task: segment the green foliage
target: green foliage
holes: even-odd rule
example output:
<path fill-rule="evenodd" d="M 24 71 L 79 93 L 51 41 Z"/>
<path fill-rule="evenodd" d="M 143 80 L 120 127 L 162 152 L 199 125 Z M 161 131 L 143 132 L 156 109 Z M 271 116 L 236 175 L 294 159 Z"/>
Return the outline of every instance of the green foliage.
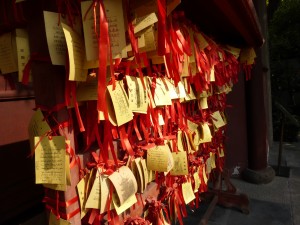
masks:
<path fill-rule="evenodd" d="M 273 14 L 269 14 L 270 18 L 269 27 L 270 64 L 271 69 L 271 73 L 272 95 L 273 99 L 279 102 L 293 115 L 300 115 L 300 38 L 300 0 L 281 0 L 277 10 Z M 277 109 L 273 107 L 273 120 L 274 140 L 278 138 L 280 131 L 280 113 Z M 288 141 L 296 140 L 299 128 L 287 123 L 285 129 L 286 133 L 284 139 Z M 272 0 L 269 0 L 271 6 Z"/>
<path fill-rule="evenodd" d="M 269 27 L 270 47 L 271 55 L 271 59 L 273 60 L 288 59 L 296 57 L 300 57 L 300 0 L 286 0 L 281 2 L 280 6 L 274 14 Z"/>

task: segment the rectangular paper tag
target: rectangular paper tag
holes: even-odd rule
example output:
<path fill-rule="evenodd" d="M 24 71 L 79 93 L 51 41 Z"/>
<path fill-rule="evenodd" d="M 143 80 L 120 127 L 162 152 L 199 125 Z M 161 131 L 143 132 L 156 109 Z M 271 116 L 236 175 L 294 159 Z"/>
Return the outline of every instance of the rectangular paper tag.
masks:
<path fill-rule="evenodd" d="M 2 74 L 6 74 L 11 73 L 19 71 L 18 70 L 17 56 L 15 39 L 14 34 L 13 36 L 11 32 L 10 32 L 0 35 L 0 69 Z"/>
<path fill-rule="evenodd" d="M 35 137 L 35 144 L 39 143 L 36 148 L 35 153 L 35 159 L 36 181 L 37 184 L 66 184 L 66 165 L 65 161 L 66 157 L 66 148 L 65 137 L 61 136 L 53 136 L 52 139 L 48 139 L 48 137 L 43 137 L 45 138 L 40 139 L 40 137 Z"/>
<path fill-rule="evenodd" d="M 83 38 L 70 27 L 67 25 L 63 23 L 61 23 L 65 37 L 66 40 L 69 59 L 69 80 L 74 81 L 86 81 L 87 74 L 88 70 L 84 68 L 85 60 L 85 52 Z"/>
<path fill-rule="evenodd" d="M 170 174 L 175 176 L 184 175 L 188 175 L 188 166 L 187 155 L 185 151 L 181 152 L 172 152 L 172 154 L 174 162 L 174 166 L 170 172 Z"/>
<path fill-rule="evenodd" d="M 28 36 L 27 30 L 23 29 L 16 29 L 16 38 L 17 54 L 18 60 L 17 58 L 18 64 L 18 70 L 19 72 L 18 81 L 21 82 L 23 77 L 23 71 L 30 57 L 29 41 Z M 30 82 L 31 80 L 31 75 L 29 80 Z"/>

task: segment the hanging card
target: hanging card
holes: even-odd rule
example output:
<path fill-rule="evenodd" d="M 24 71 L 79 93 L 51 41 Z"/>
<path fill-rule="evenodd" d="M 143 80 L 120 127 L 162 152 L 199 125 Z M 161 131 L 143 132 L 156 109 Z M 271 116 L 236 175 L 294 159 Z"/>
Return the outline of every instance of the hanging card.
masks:
<path fill-rule="evenodd" d="M 139 49 L 140 53 L 144 52 L 148 52 L 155 51 L 156 49 L 155 32 L 155 31 L 153 26 L 150 27 L 145 29 L 142 34 L 144 36 L 145 46 L 139 46 Z"/>
<path fill-rule="evenodd" d="M 156 106 L 159 106 L 172 105 L 172 102 L 170 96 L 169 89 L 168 91 L 163 81 L 161 80 L 164 78 L 157 78 L 156 81 L 156 86 L 155 90 L 154 99 Z"/>
<path fill-rule="evenodd" d="M 201 109 L 203 110 L 204 109 L 208 109 L 208 105 L 207 98 L 205 97 L 201 98 L 200 98 L 198 102 Z"/>
<path fill-rule="evenodd" d="M 137 191 L 140 193 L 143 193 L 145 188 L 144 178 L 142 168 L 140 163 L 141 159 L 142 158 L 135 158 L 132 162 L 132 171 L 135 176 L 137 183 L 138 187 Z"/>
<path fill-rule="evenodd" d="M 187 158 L 187 154 L 184 150 L 184 152 L 172 152 L 172 154 L 174 162 L 174 166 L 170 172 L 171 175 L 175 176 L 184 175 L 188 175 L 188 165 Z"/>
<path fill-rule="evenodd" d="M 0 68 L 1 74 L 6 74 L 16 72 L 18 71 L 17 55 L 16 48 L 15 37 L 13 36 L 11 32 L 7 33 L 5 33 L 1 35 L 0 36 Z"/>
<path fill-rule="evenodd" d="M 135 194 L 134 194 L 128 198 L 121 206 L 118 206 L 116 202 L 115 204 L 115 198 L 113 198 L 113 201 L 114 207 L 117 213 L 117 215 L 119 215 L 126 211 L 128 209 L 133 205 L 136 203 L 137 203 L 137 199 Z"/>
<path fill-rule="evenodd" d="M 58 21 L 58 17 L 62 23 L 67 24 L 67 20 L 61 16 L 59 17 L 59 13 L 44 11 L 44 18 L 46 35 L 48 47 L 49 52 L 52 64 L 55 65 L 65 65 L 66 61 L 66 56 L 67 48 L 65 36 L 61 25 Z"/>
<path fill-rule="evenodd" d="M 183 66 L 182 68 L 181 77 L 189 77 L 189 62 L 190 64 L 189 60 L 189 56 L 185 54 L 184 55 Z"/>
<path fill-rule="evenodd" d="M 67 25 L 63 23 L 61 23 L 65 37 L 66 40 L 69 59 L 69 80 L 74 81 L 86 81 L 87 74 L 88 70 L 84 68 L 85 58 L 85 54 L 84 43 L 82 37 L 70 27 Z"/>
<path fill-rule="evenodd" d="M 78 196 L 80 205 L 81 213 L 80 212 L 81 218 L 81 219 L 85 216 L 88 211 L 89 210 L 85 208 L 86 198 L 85 194 L 86 190 L 87 180 L 88 182 L 88 176 L 86 175 L 85 177 L 80 180 L 76 187 L 77 189 Z"/>
<path fill-rule="evenodd" d="M 49 221 L 49 225 L 71 225 L 71 222 L 68 221 L 61 218 L 58 219 L 52 212 L 50 212 Z"/>
<path fill-rule="evenodd" d="M 101 193 L 100 172 L 101 172 L 99 168 L 95 174 L 95 179 L 94 179 L 92 187 L 86 202 L 85 207 L 86 208 L 90 208 L 99 209 L 101 208 L 100 193 Z"/>
<path fill-rule="evenodd" d="M 118 125 L 116 126 L 120 126 L 132 120 L 133 118 L 133 114 L 129 106 L 129 101 L 126 93 L 123 86 L 123 82 L 121 81 L 116 81 L 116 86 L 114 91 L 112 85 L 108 85 L 107 87 L 108 93 L 109 91 L 109 96 L 107 96 L 108 111 L 110 116 L 111 120 L 112 123 Z"/>
<path fill-rule="evenodd" d="M 186 96 L 186 92 L 184 87 L 181 81 L 178 82 L 177 87 L 175 87 L 174 83 L 171 79 L 165 78 L 165 81 L 167 85 L 170 95 L 171 100 L 172 99 L 185 98 Z"/>
<path fill-rule="evenodd" d="M 250 65 L 254 63 L 256 56 L 255 50 L 252 48 L 243 48 L 240 53 L 240 58 L 239 58 L 241 63 L 246 63 L 244 64 Z"/>
<path fill-rule="evenodd" d="M 147 90 L 144 90 L 140 77 L 126 76 L 127 85 L 128 87 L 129 107 L 130 108 L 132 112 L 142 113 L 147 114 L 148 102 Z"/>
<path fill-rule="evenodd" d="M 109 34 L 112 54 L 112 58 L 118 58 L 127 57 L 126 55 L 122 55 L 122 49 L 126 48 L 125 30 L 122 0 L 116 0 L 112 1 L 108 0 L 103 0 L 106 13 L 108 24 Z M 96 35 L 95 29 L 99 36 L 99 18 L 94 18 L 94 10 L 91 6 L 93 3 L 93 1 L 82 1 L 81 4 L 82 20 L 83 24 L 84 38 L 86 49 L 86 60 L 91 61 L 98 60 L 99 52 L 98 39 Z M 97 3 L 95 10 L 99 16 L 99 5 Z M 97 21 L 96 30 L 94 19 Z"/>
<path fill-rule="evenodd" d="M 210 157 L 206 159 L 206 170 L 207 174 L 210 174 L 212 169 L 211 164 L 211 158 Z"/>
<path fill-rule="evenodd" d="M 67 153 L 65 156 L 65 160 L 66 176 L 66 184 L 43 184 L 43 186 L 54 190 L 62 191 L 66 191 L 67 187 L 68 186 L 66 185 L 71 186 L 71 180 L 70 167 L 69 156 Z M 71 144 L 69 140 L 66 140 L 67 145 Z"/>
<path fill-rule="evenodd" d="M 208 123 L 203 123 L 201 126 L 200 138 L 199 142 L 202 143 L 204 143 L 211 142 L 212 138 L 211 132 L 209 127 Z"/>
<path fill-rule="evenodd" d="M 109 192 L 111 184 L 109 178 L 108 180 L 108 175 L 101 175 L 100 178 L 100 184 L 101 186 L 100 191 L 101 189 L 100 197 L 100 213 L 103 213 L 107 211 L 108 210 L 107 205 L 107 203 L 109 199 Z M 110 209 L 114 209 L 114 205 L 111 201 L 110 208 Z"/>
<path fill-rule="evenodd" d="M 23 29 L 16 29 L 16 39 L 17 53 L 18 69 L 19 73 L 18 77 L 18 81 L 21 82 L 23 77 L 23 72 L 24 68 L 28 61 L 30 57 L 30 53 L 28 35 L 27 30 Z M 30 80 L 28 81 L 31 81 L 31 77 L 30 75 Z"/>
<path fill-rule="evenodd" d="M 140 49 L 145 47 L 146 45 L 146 41 L 145 36 L 146 35 L 142 34 L 137 38 L 138 40 L 138 48 Z M 129 55 L 133 55 L 132 51 L 132 47 L 130 42 L 129 44 L 127 44 L 125 48 L 121 51 L 123 52 L 124 51 L 127 53 L 125 54 L 129 53 Z"/>
<path fill-rule="evenodd" d="M 161 172 L 168 172 L 172 169 L 174 165 L 174 161 L 168 145 L 166 144 L 164 145 L 159 145 L 154 147 L 147 150 L 147 168 L 150 170 Z"/>
<path fill-rule="evenodd" d="M 108 178 L 114 186 L 116 195 L 117 195 L 117 202 L 115 202 L 117 206 L 124 204 L 126 200 L 127 200 L 133 195 L 137 192 L 137 182 L 134 175 L 130 169 L 126 166 L 121 166 L 118 171 L 115 172 L 111 175 Z"/>
<path fill-rule="evenodd" d="M 194 192 L 192 186 L 191 182 L 186 182 L 182 184 L 182 193 L 185 204 L 187 204 L 194 200 L 195 198 Z"/>
<path fill-rule="evenodd" d="M 196 131 L 199 125 L 200 124 L 195 123 L 190 120 L 187 120 L 187 125 L 190 132 L 192 133 Z"/>
<path fill-rule="evenodd" d="M 134 26 L 134 33 L 137 33 L 148 27 L 152 25 L 158 21 L 156 14 L 153 12 L 145 16 L 137 18 L 135 23 Z"/>
<path fill-rule="evenodd" d="M 178 151 L 182 152 L 186 151 L 184 150 L 183 139 L 183 135 L 184 135 L 182 131 L 183 130 L 178 130 L 177 135 L 177 147 Z"/>
<path fill-rule="evenodd" d="M 198 190 L 201 184 L 201 181 L 199 177 L 199 173 L 197 172 L 196 171 L 193 175 L 194 181 L 195 182 L 194 187 L 194 193 L 198 192 Z"/>
<path fill-rule="evenodd" d="M 198 40 L 199 47 L 202 51 L 203 50 L 210 45 L 208 43 L 207 41 L 201 33 L 197 32 L 198 33 L 195 33 Z"/>
<path fill-rule="evenodd" d="M 214 65 L 211 69 L 210 74 L 210 82 L 214 82 L 215 80 L 215 72 Z"/>
<path fill-rule="evenodd" d="M 205 166 L 203 166 L 202 171 L 203 179 L 205 184 L 207 184 L 208 180 L 208 179 Z"/>
<path fill-rule="evenodd" d="M 146 164 L 146 160 L 145 159 L 141 159 L 140 162 L 142 169 L 144 181 L 144 185 L 145 189 L 147 185 L 150 181 L 149 178 L 149 174 L 148 169 Z"/>
<path fill-rule="evenodd" d="M 36 148 L 35 153 L 35 160 L 36 182 L 38 184 L 66 184 L 66 148 L 65 137 L 61 136 L 54 136 L 50 139 L 47 137 L 40 139 L 40 137 L 35 137 L 35 144 L 39 143 Z"/>
<path fill-rule="evenodd" d="M 219 156 L 220 157 L 224 157 L 225 155 L 223 149 L 224 148 L 218 148 Z"/>
<path fill-rule="evenodd" d="M 212 169 L 215 169 L 216 168 L 215 157 L 215 153 L 210 152 L 211 166 Z"/>
<path fill-rule="evenodd" d="M 34 137 L 37 136 L 42 136 L 46 135 L 46 133 L 51 131 L 51 129 L 47 122 L 44 119 L 44 117 L 40 109 L 37 109 L 33 115 L 29 123 L 28 130 L 30 145 L 32 151 L 33 151 L 35 146 L 34 143 Z"/>
<path fill-rule="evenodd" d="M 238 48 L 232 46 L 226 45 L 227 46 L 223 47 L 224 50 L 230 53 L 237 59 L 239 58 L 241 50 L 242 49 Z"/>
<path fill-rule="evenodd" d="M 212 121 L 215 127 L 218 129 L 221 127 L 222 127 L 226 125 L 219 111 L 214 112 L 211 116 L 212 116 Z"/>

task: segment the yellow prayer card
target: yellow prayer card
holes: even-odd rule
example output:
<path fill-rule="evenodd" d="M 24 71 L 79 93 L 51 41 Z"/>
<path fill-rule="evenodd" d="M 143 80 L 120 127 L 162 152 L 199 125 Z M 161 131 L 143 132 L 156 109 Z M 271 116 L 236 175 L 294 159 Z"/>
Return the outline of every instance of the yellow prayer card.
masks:
<path fill-rule="evenodd" d="M 37 109 L 31 119 L 29 123 L 28 130 L 30 144 L 31 150 L 34 150 L 34 137 L 37 136 L 45 136 L 47 132 L 50 132 L 51 130 L 50 126 L 48 124 L 44 119 L 44 117 L 41 110 L 39 109 Z"/>
<path fill-rule="evenodd" d="M 198 102 L 199 105 L 202 110 L 205 109 L 209 108 L 208 107 L 207 97 L 202 97 L 204 98 L 200 98 Z"/>
<path fill-rule="evenodd" d="M 188 167 L 187 154 L 184 150 L 183 152 L 172 152 L 173 159 L 174 161 L 174 165 L 175 165 L 170 172 L 170 174 L 175 176 L 182 175 L 188 175 Z"/>
<path fill-rule="evenodd" d="M 108 175 L 101 175 L 100 178 L 100 184 L 101 186 L 100 191 L 101 189 L 100 196 L 100 213 L 103 213 L 107 211 L 107 202 L 109 199 L 109 195 L 110 185 L 112 185 L 109 179 L 108 180 Z M 114 204 L 112 202 L 110 205 L 110 209 L 112 209 L 114 208 Z"/>
<path fill-rule="evenodd" d="M 137 202 L 137 199 L 135 194 L 134 194 L 128 198 L 122 205 L 118 206 L 118 204 L 114 201 L 117 199 L 113 198 L 113 204 L 116 211 L 118 215 L 122 214 L 124 212 Z"/>
<path fill-rule="evenodd" d="M 201 33 L 197 32 L 198 33 L 195 33 L 198 40 L 200 49 L 203 50 L 210 45 L 208 43 L 207 41 Z"/>
<path fill-rule="evenodd" d="M 134 175 L 130 169 L 126 166 L 121 166 L 118 171 L 115 172 L 107 178 L 110 180 L 114 187 L 118 198 L 118 206 L 124 204 L 126 200 L 127 200 L 133 195 L 137 192 L 137 182 Z"/>
<path fill-rule="evenodd" d="M 108 28 L 112 53 L 112 58 L 121 57 L 128 57 L 122 54 L 122 49 L 126 48 L 125 30 L 122 0 L 116 0 L 112 1 L 108 0 L 104 0 L 104 6 L 106 13 L 108 24 Z M 82 19 L 86 50 L 86 57 L 87 61 L 98 60 L 99 47 L 98 46 L 98 39 L 96 35 L 95 31 L 99 33 L 99 18 L 96 18 L 97 24 L 95 30 L 94 24 L 94 9 L 89 7 L 93 4 L 93 1 L 82 1 L 81 4 Z M 99 5 L 97 5 L 95 9 L 96 9 L 97 15 L 99 15 Z"/>
<path fill-rule="evenodd" d="M 195 199 L 194 190 L 193 190 L 191 182 L 188 181 L 188 182 L 183 183 L 182 186 L 182 191 L 183 197 L 185 204 L 187 204 L 194 200 Z"/>
<path fill-rule="evenodd" d="M 215 72 L 214 65 L 211 69 L 210 74 L 210 82 L 214 82 L 215 80 Z"/>
<path fill-rule="evenodd" d="M 155 12 L 153 12 L 145 16 L 140 17 L 136 19 L 136 23 L 134 25 L 134 33 L 137 33 L 150 26 L 157 22 L 158 20 Z"/>
<path fill-rule="evenodd" d="M 227 44 L 224 48 L 225 51 L 229 52 L 234 56 L 236 57 L 234 58 L 238 58 L 240 54 L 241 50 L 242 49 L 238 48 L 228 45 Z"/>
<path fill-rule="evenodd" d="M 121 81 L 116 81 L 116 86 L 114 91 L 112 85 L 108 85 L 107 88 L 109 95 L 110 99 L 107 100 L 109 114 L 114 123 L 118 126 L 120 126 L 132 120 L 133 118 L 133 114 L 129 106 L 129 101 L 126 93 L 123 86 L 123 82 Z"/>
<path fill-rule="evenodd" d="M 138 190 L 136 190 L 140 193 L 143 193 L 145 188 L 144 178 L 142 168 L 140 163 L 141 159 L 142 158 L 135 158 L 132 162 L 132 168 L 131 166 L 132 171 L 135 176 L 137 182 L 138 188 Z"/>
<path fill-rule="evenodd" d="M 215 157 L 215 153 L 210 152 L 211 166 L 212 169 L 215 169 L 216 168 Z"/>
<path fill-rule="evenodd" d="M 193 133 L 194 132 L 196 131 L 199 125 L 200 124 L 195 123 L 190 120 L 187 120 L 187 124 L 189 131 Z"/>
<path fill-rule="evenodd" d="M 219 156 L 220 157 L 224 157 L 225 155 L 223 149 L 224 148 L 218 148 Z"/>
<path fill-rule="evenodd" d="M 61 23 L 65 37 L 66 40 L 69 59 L 69 80 L 74 81 L 86 81 L 88 69 L 84 68 L 85 61 L 85 52 L 83 38 L 70 27 L 67 25 L 63 23 Z"/>
<path fill-rule="evenodd" d="M 142 169 L 144 181 L 144 186 L 146 189 L 147 184 L 150 182 L 149 177 L 148 169 L 146 164 L 146 160 L 145 159 L 141 159 L 140 162 Z"/>
<path fill-rule="evenodd" d="M 139 47 L 140 49 L 139 50 L 142 54 L 142 52 L 146 52 L 155 51 L 156 49 L 156 48 L 155 31 L 153 26 L 149 26 L 151 27 L 147 28 L 143 31 L 141 31 L 143 36 L 144 36 L 145 46 L 140 48 L 140 46 Z"/>
<path fill-rule="evenodd" d="M 27 30 L 23 29 L 16 29 L 16 42 L 17 52 L 18 70 L 18 81 L 21 82 L 23 77 L 23 71 L 30 57 L 30 53 L 28 35 Z M 31 79 L 31 75 L 29 80 L 30 81 Z"/>
<path fill-rule="evenodd" d="M 186 96 L 184 97 L 185 101 L 196 100 L 196 96 L 194 92 L 192 87 L 186 78 L 183 78 L 183 81 L 184 87 L 186 91 Z"/>
<path fill-rule="evenodd" d="M 202 134 L 201 138 L 200 143 L 204 143 L 211 142 L 212 138 L 211 131 L 209 127 L 208 123 L 204 123 L 201 125 L 202 131 L 201 129 Z"/>
<path fill-rule="evenodd" d="M 67 20 L 61 16 L 59 18 L 59 14 L 55 12 L 52 12 L 44 11 L 44 18 L 46 35 L 48 48 L 51 60 L 53 65 L 65 65 L 66 61 L 66 57 L 67 47 L 65 38 L 63 30 L 61 24 L 58 23 L 58 17 L 62 23 L 67 24 Z"/>
<path fill-rule="evenodd" d="M 171 80 L 167 78 L 165 78 L 166 83 L 168 88 L 171 100 L 174 99 L 179 99 L 180 97 L 179 89 L 178 87 L 176 88 L 172 80 Z"/>
<path fill-rule="evenodd" d="M 206 169 L 204 165 L 202 170 L 204 171 L 202 171 L 203 179 L 206 185 L 208 181 L 208 180 L 206 172 Z"/>
<path fill-rule="evenodd" d="M 18 71 L 17 54 L 16 49 L 15 36 L 10 32 L 0 35 L 0 69 L 2 74 L 13 73 L 11 72 L 16 72 Z"/>
<path fill-rule="evenodd" d="M 85 216 L 88 210 L 88 209 L 85 208 L 86 198 L 85 194 L 86 188 L 88 177 L 89 176 L 86 176 L 80 180 L 76 187 L 77 189 L 77 190 L 79 201 L 81 212 L 81 219 Z"/>
<path fill-rule="evenodd" d="M 206 163 L 206 170 L 207 174 L 210 174 L 212 169 L 211 164 L 211 158 L 209 158 L 211 157 L 207 158 Z"/>
<path fill-rule="evenodd" d="M 66 184 L 43 184 L 43 186 L 54 190 L 62 191 L 66 191 L 67 187 L 68 186 L 66 185 L 71 186 L 71 180 L 70 169 L 69 156 L 67 152 L 66 152 L 65 156 L 65 160 L 66 176 Z M 69 140 L 65 140 L 67 141 L 65 142 L 69 144 L 70 141 Z"/>
<path fill-rule="evenodd" d="M 57 219 L 56 215 L 55 215 L 51 212 L 50 211 L 49 221 L 49 225 L 71 225 L 71 222 L 68 221 L 61 218 Z"/>
<path fill-rule="evenodd" d="M 249 65 L 253 64 L 256 57 L 256 54 L 254 49 L 252 48 L 244 48 L 241 50 L 240 57 L 240 62 L 243 63 L 247 63 L 245 64 Z"/>
<path fill-rule="evenodd" d="M 146 45 L 145 34 L 141 34 L 140 36 L 139 34 L 138 41 L 138 48 L 140 49 L 145 47 Z M 123 50 L 121 50 L 126 52 L 126 56 L 128 52 L 130 54 L 128 55 L 133 55 L 132 51 L 132 47 L 130 42 L 129 44 L 127 44 Z"/>
<path fill-rule="evenodd" d="M 66 148 L 65 137 L 61 136 L 54 136 L 50 139 L 47 137 L 42 138 L 38 137 L 35 137 L 35 144 L 38 144 L 35 151 L 35 160 L 36 182 L 38 184 L 66 184 Z"/>
<path fill-rule="evenodd" d="M 182 152 L 186 150 L 184 150 L 183 139 L 183 135 L 184 135 L 182 131 L 183 130 L 178 130 L 177 135 L 177 147 L 178 151 Z"/>
<path fill-rule="evenodd" d="M 87 208 L 100 209 L 101 207 L 100 195 L 101 191 L 101 184 L 100 175 L 101 177 L 99 170 L 98 170 L 95 175 L 95 179 L 94 179 L 92 187 L 88 197 L 85 204 L 85 208 Z"/>
<path fill-rule="evenodd" d="M 169 91 L 166 87 L 164 82 L 165 81 L 161 80 L 165 78 L 157 78 L 156 81 L 156 86 L 154 95 L 154 99 L 156 106 L 159 106 L 172 105 L 172 101 L 171 100 Z"/>
<path fill-rule="evenodd" d="M 222 127 L 226 125 L 219 111 L 214 112 L 211 116 L 212 116 L 212 121 L 215 127 L 218 129 L 221 127 Z"/>
<path fill-rule="evenodd" d="M 201 181 L 199 177 L 199 173 L 197 172 L 196 171 L 193 175 L 194 180 L 195 184 L 194 189 L 194 193 L 198 192 L 198 190 L 201 184 Z"/>
<path fill-rule="evenodd" d="M 144 90 L 140 77 L 126 76 L 126 80 L 128 88 L 129 108 L 130 108 L 132 112 L 142 113 L 146 114 L 147 113 L 148 103 L 149 100 L 148 99 L 147 90 Z"/>
<path fill-rule="evenodd" d="M 164 145 L 159 145 L 154 147 L 147 150 L 147 168 L 150 170 L 161 172 L 168 172 L 172 169 L 174 165 L 174 161 L 168 145 L 166 144 Z"/>
<path fill-rule="evenodd" d="M 190 64 L 189 60 L 189 56 L 185 54 L 184 54 L 183 69 L 182 67 L 181 77 L 188 77 L 189 75 L 189 62 Z"/>

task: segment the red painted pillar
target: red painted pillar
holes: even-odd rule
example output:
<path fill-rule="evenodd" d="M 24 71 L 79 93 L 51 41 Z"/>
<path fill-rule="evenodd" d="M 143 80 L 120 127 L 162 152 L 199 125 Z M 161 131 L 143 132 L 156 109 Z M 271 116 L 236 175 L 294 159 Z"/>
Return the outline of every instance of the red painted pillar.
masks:
<path fill-rule="evenodd" d="M 248 169 L 244 171 L 244 178 L 250 182 L 257 183 L 267 183 L 273 180 L 275 173 L 273 169 L 268 166 L 268 160 L 269 147 L 272 143 L 272 138 L 271 105 L 270 88 L 269 61 L 267 37 L 267 26 L 266 5 L 265 1 L 255 0 L 253 2 L 256 8 L 263 34 L 266 40 L 265 44 L 260 48 L 256 49 L 257 58 L 252 73 L 252 79 L 246 83 L 246 97 L 247 117 L 248 139 Z"/>

